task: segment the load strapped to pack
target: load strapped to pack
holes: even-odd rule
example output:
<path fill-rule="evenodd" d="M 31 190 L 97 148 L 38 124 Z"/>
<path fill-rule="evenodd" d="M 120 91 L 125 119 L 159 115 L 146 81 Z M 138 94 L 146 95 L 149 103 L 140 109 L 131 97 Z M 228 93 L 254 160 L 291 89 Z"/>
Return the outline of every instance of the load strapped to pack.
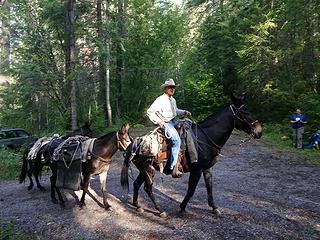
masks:
<path fill-rule="evenodd" d="M 69 138 L 65 141 L 60 144 L 55 150 L 53 156 L 53 160 L 57 162 L 57 177 L 56 186 L 59 187 L 74 190 L 80 190 L 80 185 L 82 166 L 82 162 L 86 162 L 91 156 L 92 149 L 95 139 L 89 139 L 88 137 L 80 136 L 75 136 Z"/>
<path fill-rule="evenodd" d="M 153 157 L 157 156 L 157 155 L 160 150 L 161 142 L 163 141 L 163 137 L 162 133 L 158 132 L 160 131 L 160 127 L 158 127 L 152 131 L 148 134 L 145 135 L 141 137 L 140 147 L 139 150 L 139 154 L 143 156 Z"/>
<path fill-rule="evenodd" d="M 58 134 L 54 134 L 53 137 L 43 137 L 37 140 L 33 145 L 29 151 L 27 157 L 27 159 L 31 160 L 35 160 L 35 157 L 36 159 L 38 153 L 42 147 L 46 145 L 52 141 L 58 138 L 59 138 L 59 136 Z"/>

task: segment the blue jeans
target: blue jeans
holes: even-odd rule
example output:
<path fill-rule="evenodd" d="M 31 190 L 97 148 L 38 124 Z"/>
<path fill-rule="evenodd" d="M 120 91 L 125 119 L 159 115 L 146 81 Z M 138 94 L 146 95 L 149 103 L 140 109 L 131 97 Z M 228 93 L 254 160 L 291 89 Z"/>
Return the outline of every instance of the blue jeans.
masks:
<path fill-rule="evenodd" d="M 174 127 L 177 123 L 174 121 L 170 121 L 165 124 L 164 129 L 166 137 L 167 138 L 168 138 L 172 141 L 171 160 L 170 168 L 172 171 L 174 167 L 177 163 L 180 149 L 181 144 L 181 140 L 179 135 L 175 128 Z"/>

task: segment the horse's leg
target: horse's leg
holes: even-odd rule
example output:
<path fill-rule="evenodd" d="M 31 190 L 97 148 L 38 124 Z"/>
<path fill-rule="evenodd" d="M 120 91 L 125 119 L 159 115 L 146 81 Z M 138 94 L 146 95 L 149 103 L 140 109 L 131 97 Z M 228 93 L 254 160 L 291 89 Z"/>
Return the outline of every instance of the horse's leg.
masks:
<path fill-rule="evenodd" d="M 58 200 L 56 199 L 55 192 L 55 183 L 56 179 L 52 171 L 52 174 L 50 178 L 50 184 L 51 188 L 50 186 L 51 194 L 51 201 L 56 204 L 58 203 Z"/>
<path fill-rule="evenodd" d="M 86 205 L 85 202 L 85 196 L 88 191 L 89 183 L 91 175 L 92 174 L 86 173 L 82 175 L 84 176 L 83 177 L 82 188 L 83 192 L 80 202 L 80 206 L 81 208 L 85 206 Z"/>
<path fill-rule="evenodd" d="M 43 166 L 41 163 L 36 163 L 35 165 L 34 174 L 37 186 L 41 191 L 45 191 L 45 188 L 42 186 L 41 185 L 39 180 L 39 176 L 42 170 Z"/>
<path fill-rule="evenodd" d="M 167 215 L 166 213 L 161 207 L 155 199 L 152 189 L 154 174 L 155 176 L 155 170 L 152 165 L 148 165 L 145 170 L 145 174 L 146 178 L 144 189 L 152 201 L 155 206 L 155 207 L 160 213 L 160 217 L 166 217 Z"/>
<path fill-rule="evenodd" d="M 207 191 L 208 203 L 209 206 L 212 207 L 213 211 L 214 214 L 218 215 L 221 213 L 215 205 L 213 200 L 212 187 L 212 168 L 210 168 L 208 169 L 203 170 L 203 174 Z"/>
<path fill-rule="evenodd" d="M 100 181 L 100 185 L 102 193 L 103 199 L 103 203 L 106 210 L 110 209 L 111 205 L 108 203 L 107 198 L 107 190 L 106 192 L 107 186 L 107 176 L 110 165 L 109 164 L 106 168 L 105 172 L 104 172 L 100 174 L 99 175 Z"/>
<path fill-rule="evenodd" d="M 180 205 L 181 211 L 181 213 L 184 213 L 185 211 L 186 205 L 187 207 L 188 202 L 193 195 L 195 191 L 197 185 L 201 176 L 201 170 L 194 170 L 190 172 L 187 195 L 185 197 L 183 201 Z"/>
<path fill-rule="evenodd" d="M 60 205 L 61 207 L 65 207 L 65 203 L 62 195 L 59 188 L 56 187 L 57 173 L 57 166 L 54 164 L 50 166 L 52 172 L 52 176 L 50 177 L 51 189 L 51 198 L 53 203 L 58 203 L 58 202 L 55 196 L 55 191 L 56 191 L 58 196 Z"/>
<path fill-rule="evenodd" d="M 34 168 L 34 165 L 29 159 L 28 164 L 29 164 L 29 168 L 27 172 L 27 173 L 30 183 L 27 189 L 30 190 L 33 188 L 34 184 L 32 178 L 32 176 Z"/>
<path fill-rule="evenodd" d="M 143 210 L 139 204 L 138 203 L 138 196 L 139 190 L 143 182 L 145 182 L 145 178 L 144 174 L 141 173 L 141 170 L 140 172 L 133 185 L 134 185 L 133 201 L 133 205 L 138 209 L 135 209 L 139 212 L 143 212 Z"/>

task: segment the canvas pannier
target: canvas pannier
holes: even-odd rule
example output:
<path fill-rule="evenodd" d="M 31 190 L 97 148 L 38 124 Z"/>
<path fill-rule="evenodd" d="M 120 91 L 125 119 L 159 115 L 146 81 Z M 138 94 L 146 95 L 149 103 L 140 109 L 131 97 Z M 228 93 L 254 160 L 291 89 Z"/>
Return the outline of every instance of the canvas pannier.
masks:
<path fill-rule="evenodd" d="M 143 156 L 155 157 L 158 153 L 160 149 L 161 133 L 158 133 L 158 129 L 160 128 L 156 128 L 155 130 L 148 134 L 142 137 L 142 140 L 140 145 L 139 154 Z"/>

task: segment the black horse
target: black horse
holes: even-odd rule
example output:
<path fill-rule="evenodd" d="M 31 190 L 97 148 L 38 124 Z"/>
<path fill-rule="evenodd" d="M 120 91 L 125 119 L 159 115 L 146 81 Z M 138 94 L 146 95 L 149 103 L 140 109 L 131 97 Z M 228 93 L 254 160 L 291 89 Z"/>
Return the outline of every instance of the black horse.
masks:
<path fill-rule="evenodd" d="M 234 128 L 245 132 L 255 138 L 260 138 L 262 134 L 262 129 L 261 125 L 251 114 L 246 108 L 243 103 L 243 98 L 237 98 L 232 95 L 232 103 L 222 108 L 216 113 L 197 124 L 195 123 L 192 124 L 192 130 L 196 136 L 199 148 L 198 153 L 198 162 L 191 164 L 189 180 L 187 193 L 183 201 L 180 205 L 181 213 L 184 213 L 188 202 L 193 195 L 202 173 L 204 177 L 206 187 L 208 196 L 208 205 L 213 208 L 213 213 L 219 215 L 219 210 L 215 205 L 213 200 L 212 189 L 212 168 L 221 149 L 229 138 Z M 141 212 L 143 211 L 138 203 L 138 194 L 140 186 L 145 182 L 145 190 L 159 212 L 161 217 L 165 217 L 166 213 L 157 202 L 152 191 L 153 178 L 154 178 L 156 163 L 154 159 L 136 155 L 132 157 L 131 153 L 133 145 L 129 145 L 121 173 L 121 185 L 128 190 L 128 170 L 130 162 L 133 161 L 140 173 L 134 182 L 133 205 Z"/>
<path fill-rule="evenodd" d="M 107 175 L 113 156 L 118 150 L 125 151 L 131 142 L 131 139 L 129 135 L 129 124 L 124 124 L 119 131 L 114 131 L 96 139 L 93 145 L 93 148 L 91 154 L 91 158 L 86 161 L 82 163 L 82 180 L 81 185 L 83 192 L 80 202 L 80 207 L 85 206 L 85 197 L 86 193 L 89 193 L 88 189 L 91 177 L 95 175 L 99 175 L 101 188 L 103 199 L 103 204 L 105 209 L 109 209 L 111 207 L 107 200 L 107 190 L 106 192 Z M 52 171 L 52 176 L 50 177 L 51 185 L 51 189 L 55 189 L 58 195 L 60 205 L 64 208 L 65 203 L 61 194 L 60 190 L 56 186 L 57 175 L 57 171 L 58 171 L 56 162 L 52 160 L 53 152 L 56 146 L 45 149 L 43 155 L 46 162 L 51 162 L 50 166 Z M 53 192 L 51 192 L 51 198 L 54 203 L 58 203 Z"/>
<path fill-rule="evenodd" d="M 42 148 L 38 153 L 35 159 L 34 160 L 28 159 L 28 154 L 32 147 L 35 143 L 37 141 L 34 141 L 27 145 L 24 151 L 22 161 L 22 166 L 21 173 L 19 178 L 19 182 L 22 183 L 25 179 L 27 174 L 30 181 L 30 183 L 27 189 L 30 190 L 33 188 L 34 184 L 32 179 L 32 175 L 34 175 L 36 182 L 37 186 L 40 190 L 44 191 L 46 189 L 40 184 L 39 177 L 39 176 L 42 170 L 43 166 L 47 165 L 48 167 L 50 164 L 50 162 L 48 163 L 41 161 L 41 156 L 43 152 L 44 146 Z M 65 140 L 69 137 L 79 135 L 91 137 L 95 137 L 88 123 L 85 123 L 83 126 L 66 135 L 61 138 L 61 141 Z"/>

